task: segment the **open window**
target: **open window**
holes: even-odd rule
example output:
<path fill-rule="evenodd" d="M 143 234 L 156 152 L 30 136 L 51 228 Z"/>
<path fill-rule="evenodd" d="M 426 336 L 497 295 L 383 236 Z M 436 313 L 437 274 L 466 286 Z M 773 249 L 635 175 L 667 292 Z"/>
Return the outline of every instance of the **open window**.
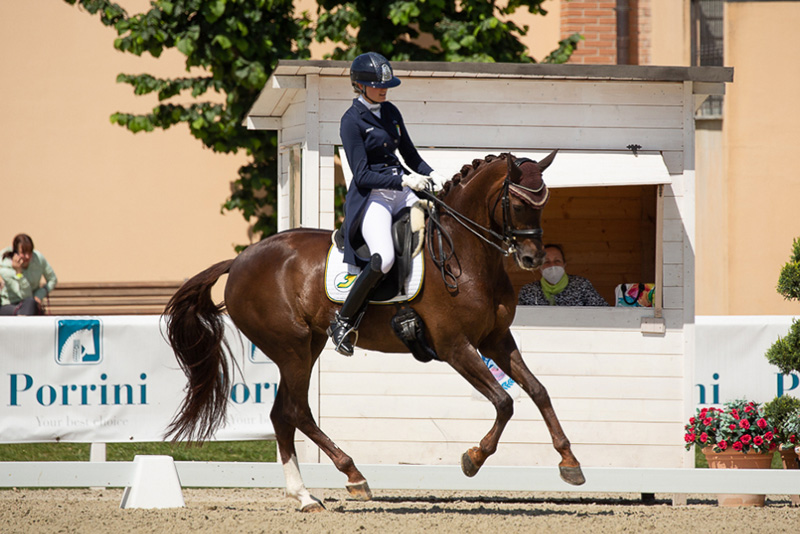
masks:
<path fill-rule="evenodd" d="M 544 242 L 562 245 L 566 256 L 568 273 L 588 278 L 610 306 L 616 305 L 615 288 L 620 284 L 661 283 L 661 242 L 658 238 L 661 226 L 660 192 L 663 185 L 672 182 L 662 155 L 654 152 L 561 151 L 544 174 L 544 179 L 551 191 L 551 196 L 543 215 Z M 419 150 L 420 154 L 432 167 L 446 176 L 451 176 L 474 159 L 482 159 L 489 153 L 499 154 L 498 150 L 478 150 L 430 148 Z M 540 273 L 519 269 L 511 258 L 506 258 L 507 265 L 516 293 L 524 285 L 540 278 Z M 514 156 L 542 160 L 549 152 L 512 150 Z M 342 157 L 342 171 L 344 180 L 349 183 L 352 173 Z M 657 288 L 655 307 L 661 309 L 661 290 Z"/>

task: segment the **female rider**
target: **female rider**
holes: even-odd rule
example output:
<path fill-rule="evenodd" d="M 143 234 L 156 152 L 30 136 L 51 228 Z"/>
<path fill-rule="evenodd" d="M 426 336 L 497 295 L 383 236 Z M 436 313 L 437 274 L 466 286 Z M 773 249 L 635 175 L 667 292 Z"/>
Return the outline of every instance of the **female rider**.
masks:
<path fill-rule="evenodd" d="M 420 157 L 409 136 L 399 110 L 386 100 L 388 89 L 397 86 L 402 82 L 394 76 L 389 61 L 378 53 L 370 52 L 355 57 L 350 70 L 351 83 L 358 96 L 340 120 L 340 134 L 348 163 L 354 174 L 345 199 L 344 242 L 344 262 L 361 270 L 341 308 L 327 331 L 337 351 L 346 356 L 352 355 L 358 327 L 369 299 L 374 289 L 394 264 L 395 258 L 391 234 L 392 216 L 419 199 L 414 192 L 426 187 L 441 188 L 446 180 L 437 173 Z M 368 246 L 370 257 L 359 256 L 355 251 L 364 243 Z M 405 163 L 411 170 L 406 169 L 395 154 L 396 150 L 400 152 Z"/>

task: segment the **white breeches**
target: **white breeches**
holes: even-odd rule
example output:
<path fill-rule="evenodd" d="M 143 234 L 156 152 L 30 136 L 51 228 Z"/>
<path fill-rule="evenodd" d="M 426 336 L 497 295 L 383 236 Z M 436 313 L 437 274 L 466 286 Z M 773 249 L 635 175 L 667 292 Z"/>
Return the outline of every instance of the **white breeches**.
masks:
<path fill-rule="evenodd" d="M 404 187 L 401 191 L 381 189 L 373 190 L 370 195 L 361 226 L 361 232 L 364 239 L 369 248 L 371 255 L 380 254 L 382 262 L 381 269 L 384 274 L 389 272 L 395 261 L 395 256 L 391 233 L 392 216 L 406 207 L 410 207 L 419 199 L 410 188 Z"/>

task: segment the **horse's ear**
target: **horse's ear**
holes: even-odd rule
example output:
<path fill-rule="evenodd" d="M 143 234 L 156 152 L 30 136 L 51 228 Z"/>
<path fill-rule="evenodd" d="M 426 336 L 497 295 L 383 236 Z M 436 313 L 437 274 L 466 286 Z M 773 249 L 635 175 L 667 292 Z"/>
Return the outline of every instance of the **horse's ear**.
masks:
<path fill-rule="evenodd" d="M 556 149 L 543 159 L 537 163 L 540 170 L 542 173 L 551 164 L 557 153 L 559 149 Z"/>
<path fill-rule="evenodd" d="M 509 177 L 513 183 L 519 183 L 522 175 L 522 171 L 514 161 L 514 158 L 509 154 L 507 158 L 508 174 Z"/>

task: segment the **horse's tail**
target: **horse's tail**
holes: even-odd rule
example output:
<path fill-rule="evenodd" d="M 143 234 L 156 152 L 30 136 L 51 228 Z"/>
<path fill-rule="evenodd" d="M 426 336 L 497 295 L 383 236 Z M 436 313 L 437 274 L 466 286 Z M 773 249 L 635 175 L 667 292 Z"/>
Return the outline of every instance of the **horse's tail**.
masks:
<path fill-rule="evenodd" d="M 168 341 L 175 353 L 177 360 L 188 379 L 186 393 L 179 410 L 168 427 L 165 436 L 172 436 L 172 442 L 184 440 L 201 442 L 211 438 L 225 418 L 230 386 L 229 365 L 226 356 L 229 352 L 224 336 L 225 324 L 223 316 L 224 304 L 215 305 L 211 298 L 211 288 L 223 274 L 228 273 L 233 260 L 227 260 L 214 265 L 185 282 L 172 297 L 163 312 L 166 320 Z"/>

